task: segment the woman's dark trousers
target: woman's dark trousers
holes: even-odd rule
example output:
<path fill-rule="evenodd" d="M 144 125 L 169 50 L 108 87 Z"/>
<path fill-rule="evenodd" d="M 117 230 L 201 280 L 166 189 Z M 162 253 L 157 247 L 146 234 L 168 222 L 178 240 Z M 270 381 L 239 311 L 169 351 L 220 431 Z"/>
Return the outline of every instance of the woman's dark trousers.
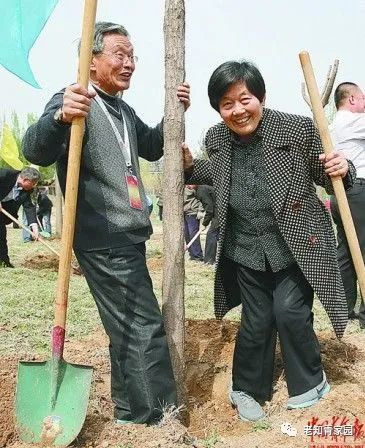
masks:
<path fill-rule="evenodd" d="M 313 329 L 312 305 L 313 301 L 313 290 L 296 264 L 275 273 L 271 271 L 256 271 L 231 261 L 226 263 L 226 268 L 232 272 L 232 263 L 237 270 L 237 277 L 242 303 L 242 313 L 241 324 L 237 337 L 233 362 L 233 390 L 238 390 L 246 392 L 258 401 L 263 402 L 271 399 L 273 378 L 276 341 L 277 333 L 279 337 L 289 395 L 290 396 L 300 395 L 318 385 L 323 380 L 323 373 L 321 361 L 319 344 Z"/>

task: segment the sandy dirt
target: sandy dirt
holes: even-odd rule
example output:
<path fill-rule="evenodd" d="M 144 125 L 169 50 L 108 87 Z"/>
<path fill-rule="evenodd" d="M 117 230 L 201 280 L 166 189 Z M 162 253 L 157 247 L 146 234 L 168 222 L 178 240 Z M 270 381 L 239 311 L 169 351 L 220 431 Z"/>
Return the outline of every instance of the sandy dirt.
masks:
<path fill-rule="evenodd" d="M 232 356 L 237 324 L 226 321 L 207 320 L 203 321 L 188 321 L 186 325 L 187 333 L 186 348 L 189 419 L 186 427 L 169 416 L 161 426 L 129 425 L 117 426 L 113 423 L 110 396 L 110 383 L 107 339 L 101 330 L 85 339 L 66 343 L 65 359 L 76 363 L 93 365 L 95 369 L 91 396 L 86 421 L 79 436 L 72 446 L 76 447 L 161 448 L 178 447 L 226 448 L 285 447 L 328 448 L 333 446 L 337 448 L 365 448 L 365 436 L 360 424 L 365 424 L 365 333 L 347 335 L 340 343 L 328 332 L 319 333 L 325 370 L 332 388 L 330 393 L 313 407 L 302 410 L 289 411 L 284 408 L 287 398 L 286 384 L 282 372 L 282 364 L 278 353 L 273 400 L 264 407 L 268 417 L 265 422 L 254 424 L 240 421 L 227 400 L 227 391 L 230 383 Z M 0 447 L 18 448 L 25 446 L 17 440 L 13 417 L 13 404 L 16 380 L 17 358 L 0 358 Z M 318 437 L 312 438 L 304 433 L 304 427 L 316 416 L 320 423 L 338 417 L 336 425 L 344 424 L 357 426 L 357 434 L 345 438 L 337 437 L 337 441 Z M 293 437 L 283 434 L 280 429 L 283 422 L 289 422 L 297 429 L 298 435 Z"/>
<path fill-rule="evenodd" d="M 39 254 L 37 255 L 33 255 L 25 258 L 22 264 L 25 268 L 32 269 L 48 269 L 55 272 L 58 272 L 59 264 L 59 257 L 55 255 L 45 254 Z M 71 266 L 72 268 L 71 273 L 75 275 L 82 275 L 81 269 L 75 257 L 72 257 Z"/>

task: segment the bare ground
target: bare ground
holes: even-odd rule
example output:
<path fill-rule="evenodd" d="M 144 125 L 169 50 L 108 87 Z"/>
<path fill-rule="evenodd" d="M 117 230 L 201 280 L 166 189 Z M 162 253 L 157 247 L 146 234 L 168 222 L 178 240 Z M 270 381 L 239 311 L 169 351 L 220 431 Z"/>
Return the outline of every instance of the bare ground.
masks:
<path fill-rule="evenodd" d="M 74 443 L 74 447 L 162 448 L 195 446 L 204 448 L 281 447 L 330 447 L 334 441 L 317 438 L 312 444 L 309 436 L 304 435 L 304 427 L 314 416 L 322 420 L 348 417 L 348 424 L 353 424 L 357 416 L 360 424 L 365 422 L 365 333 L 347 334 L 341 343 L 328 332 L 319 332 L 325 369 L 332 388 L 330 393 L 316 405 L 305 410 L 289 411 L 285 409 L 287 395 L 280 357 L 278 356 L 273 400 L 265 406 L 268 417 L 266 422 L 253 424 L 240 421 L 227 401 L 227 392 L 230 381 L 232 356 L 237 324 L 227 321 L 220 322 L 213 320 L 197 321 L 191 320 L 186 322 L 187 335 L 186 348 L 187 372 L 187 383 L 189 402 L 189 421 L 186 427 L 169 417 L 163 426 L 148 427 L 140 425 L 115 426 L 112 419 L 112 409 L 109 390 L 110 384 L 107 338 L 101 330 L 79 341 L 66 343 L 65 359 L 76 363 L 93 365 L 95 369 L 93 384 L 86 422 L 78 438 Z M 24 447 L 16 438 L 13 416 L 13 403 L 16 380 L 17 356 L 0 360 L 0 402 L 2 406 L 0 417 L 0 447 Z M 365 447 L 365 435 L 360 431 L 358 439 L 347 438 L 346 444 L 338 438 L 338 447 Z M 280 427 L 283 422 L 290 422 L 298 431 L 297 437 L 291 438 L 281 433 Z"/>

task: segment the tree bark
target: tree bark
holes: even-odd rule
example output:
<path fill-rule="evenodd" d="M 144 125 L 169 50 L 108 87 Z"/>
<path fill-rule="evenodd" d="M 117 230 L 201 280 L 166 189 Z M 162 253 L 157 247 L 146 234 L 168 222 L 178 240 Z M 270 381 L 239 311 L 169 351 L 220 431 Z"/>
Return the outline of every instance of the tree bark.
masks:
<path fill-rule="evenodd" d="M 165 103 L 164 126 L 164 162 L 163 217 L 163 233 L 164 255 L 162 294 L 162 309 L 175 378 L 177 384 L 179 405 L 185 405 L 184 326 L 185 317 L 184 302 L 184 245 L 183 222 L 183 200 L 184 178 L 181 144 L 184 140 L 184 106 L 179 102 L 176 94 L 177 86 L 184 81 L 185 73 L 185 50 L 184 46 L 185 32 L 185 9 L 184 0 L 165 0 L 164 34 L 165 38 Z"/>

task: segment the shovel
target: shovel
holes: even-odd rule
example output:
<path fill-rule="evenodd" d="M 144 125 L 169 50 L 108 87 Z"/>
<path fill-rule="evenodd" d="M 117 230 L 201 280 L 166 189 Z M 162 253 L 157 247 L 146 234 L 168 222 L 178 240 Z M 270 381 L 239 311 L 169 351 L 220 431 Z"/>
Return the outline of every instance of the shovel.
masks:
<path fill-rule="evenodd" d="M 2 208 L 0 204 L 0 212 L 1 212 L 15 223 L 21 228 L 25 230 L 27 232 L 35 239 L 41 243 L 56 255 L 59 257 L 60 256 L 58 252 L 51 246 L 41 238 L 39 237 L 37 238 L 32 231 L 31 229 L 26 226 L 22 224 L 22 223 L 9 213 L 3 208 Z"/>
<path fill-rule="evenodd" d="M 0 212 L 1 212 L 15 223 L 21 228 L 25 230 L 27 232 L 36 240 L 41 243 L 57 256 L 59 259 L 60 255 L 60 254 L 42 238 L 40 236 L 36 237 L 36 235 L 28 227 L 24 225 L 18 220 L 4 209 L 3 209 L 0 204 Z M 81 275 L 82 273 L 80 267 L 76 264 L 71 263 L 71 266 L 74 274 Z M 44 232 L 47 233 L 49 236 L 49 232 Z M 42 232 L 40 232 L 40 235 L 42 235 Z M 38 223 L 39 221 L 37 217 Z"/>
<path fill-rule="evenodd" d="M 43 237 L 45 238 L 49 238 L 51 237 L 51 233 L 44 230 L 44 228 L 37 215 L 37 220 L 39 227 L 42 230 L 38 233 Z"/>
<path fill-rule="evenodd" d="M 200 235 L 202 231 L 202 229 L 200 229 L 192 238 L 189 242 L 189 243 L 184 246 L 184 251 L 187 251 L 197 239 Z"/>
<path fill-rule="evenodd" d="M 52 334 L 52 358 L 45 362 L 29 362 L 19 361 L 18 376 L 15 405 L 17 430 L 22 441 L 29 443 L 36 443 L 45 446 L 67 446 L 76 438 L 83 425 L 86 415 L 92 376 L 92 367 L 68 363 L 63 358 L 64 345 L 72 247 L 74 233 L 82 139 L 84 132 L 84 118 L 75 118 L 72 123 L 66 186 L 64 223 L 63 228 L 56 298 L 55 303 L 55 319 Z M 78 82 L 87 89 L 97 0 L 85 0 L 83 25 Z"/>

